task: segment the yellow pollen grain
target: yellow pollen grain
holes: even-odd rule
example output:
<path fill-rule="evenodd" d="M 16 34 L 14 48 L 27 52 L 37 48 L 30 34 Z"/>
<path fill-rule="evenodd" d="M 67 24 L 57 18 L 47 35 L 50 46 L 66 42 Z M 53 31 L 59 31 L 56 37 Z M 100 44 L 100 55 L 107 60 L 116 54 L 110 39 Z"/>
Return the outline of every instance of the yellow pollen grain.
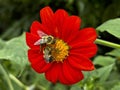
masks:
<path fill-rule="evenodd" d="M 63 62 L 64 60 L 64 58 L 65 60 L 69 53 L 69 46 L 67 45 L 68 44 L 63 41 L 64 40 L 57 39 L 56 40 L 55 44 L 50 45 L 50 46 L 52 49 L 51 54 L 54 59 L 53 61 L 59 62 Z"/>

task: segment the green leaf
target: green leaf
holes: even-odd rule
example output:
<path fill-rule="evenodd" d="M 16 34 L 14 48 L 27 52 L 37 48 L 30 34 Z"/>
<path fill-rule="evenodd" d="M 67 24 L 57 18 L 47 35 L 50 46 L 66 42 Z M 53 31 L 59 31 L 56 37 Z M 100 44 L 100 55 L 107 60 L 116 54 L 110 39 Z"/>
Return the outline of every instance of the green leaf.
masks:
<path fill-rule="evenodd" d="M 106 53 L 107 55 L 111 55 L 116 57 L 120 57 L 120 49 L 115 49 L 110 52 Z"/>
<path fill-rule="evenodd" d="M 119 34 L 120 30 L 120 18 L 115 18 L 117 19 L 112 19 L 108 21 L 107 21 L 101 25 L 97 27 L 96 31 L 97 30 L 101 32 L 107 31 L 109 33 L 113 35 L 118 38 L 120 38 L 120 32 Z"/>
<path fill-rule="evenodd" d="M 52 90 L 67 90 L 67 86 L 63 85 L 59 83 L 57 83 L 53 88 Z"/>
<path fill-rule="evenodd" d="M 4 41 L 0 39 L 0 50 L 4 47 L 5 43 Z"/>
<path fill-rule="evenodd" d="M 99 78 L 99 82 L 103 82 L 107 80 L 114 65 L 115 64 L 110 64 L 112 65 L 105 66 L 99 69 L 97 69 L 92 72 L 92 76 L 95 77 Z"/>
<path fill-rule="evenodd" d="M 79 85 L 74 85 L 69 89 L 72 90 L 84 90 L 82 89 L 81 88 Z"/>
<path fill-rule="evenodd" d="M 80 87 L 80 88 L 84 88 L 86 90 L 106 90 L 104 86 L 104 85 L 107 80 L 107 78 L 108 80 L 111 74 L 111 72 L 113 68 L 114 64 L 110 64 L 110 65 L 102 67 L 98 69 L 96 69 L 92 71 L 87 72 L 83 71 L 82 71 L 84 75 L 84 79 L 79 83 Z M 79 87 L 75 87 L 73 88 L 78 88 Z M 77 90 L 79 89 L 75 89 Z"/>
<path fill-rule="evenodd" d="M 111 72 L 108 80 L 102 84 L 107 88 L 109 88 L 106 90 L 111 90 L 111 88 L 112 88 L 118 84 L 119 83 L 119 79 L 120 77 L 119 72 L 116 72 L 115 70 Z M 119 89 L 118 88 L 118 90 L 119 90 Z"/>
<path fill-rule="evenodd" d="M 28 64 L 27 51 L 28 48 L 25 42 L 25 34 L 23 33 L 24 34 L 20 36 L 12 39 L 3 43 L 1 43 L 5 45 L 1 47 L 3 48 L 0 48 L 0 59 L 3 60 L 11 60 L 9 61 L 14 62 L 20 65 L 21 66 L 26 66 L 24 65 Z"/>
<path fill-rule="evenodd" d="M 120 82 L 119 84 L 115 85 L 111 90 L 120 90 Z"/>
<path fill-rule="evenodd" d="M 94 60 L 94 64 L 101 65 L 101 66 L 105 66 L 115 63 L 115 61 L 116 59 L 109 56 L 97 56 Z"/>
<path fill-rule="evenodd" d="M 113 68 L 114 64 L 110 64 L 112 65 L 105 66 L 101 68 L 97 69 L 96 69 L 93 71 L 87 72 L 83 72 L 84 74 L 84 78 L 85 76 L 84 80 L 81 81 L 82 88 L 83 87 L 88 89 L 85 90 L 94 90 L 92 89 L 99 90 L 107 90 L 105 89 L 104 89 L 104 85 L 107 80 L 109 77 Z"/>

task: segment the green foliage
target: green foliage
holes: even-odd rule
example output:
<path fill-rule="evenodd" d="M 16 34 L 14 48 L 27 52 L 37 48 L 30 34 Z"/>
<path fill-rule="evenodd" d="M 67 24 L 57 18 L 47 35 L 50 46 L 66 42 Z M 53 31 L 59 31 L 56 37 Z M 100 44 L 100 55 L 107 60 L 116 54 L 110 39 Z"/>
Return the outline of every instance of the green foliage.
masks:
<path fill-rule="evenodd" d="M 119 58 L 120 56 L 120 49 L 115 49 L 110 52 L 106 53 L 108 55 L 114 56 Z"/>
<path fill-rule="evenodd" d="M 0 79 L 1 80 L 6 81 L 3 83 L 4 82 L 0 81 L 0 89 L 5 89 L 5 90 L 9 89 L 10 90 L 14 90 L 11 82 L 9 77 L 7 73 L 4 69 L 0 63 L 0 76 L 2 79 Z M 6 84 L 8 87 L 6 89 Z M 2 76 L 3 77 L 1 77 L 1 76 Z"/>
<path fill-rule="evenodd" d="M 28 48 L 25 41 L 25 34 L 24 34 L 19 37 L 12 39 L 8 41 L 4 42 L 1 40 L 1 46 L 2 48 L 0 50 L 0 60 L 11 60 L 12 62 L 16 62 L 18 65 L 23 67 L 24 66 L 29 63 L 28 62 L 27 59 L 28 61 L 27 56 L 27 50 Z"/>
<path fill-rule="evenodd" d="M 74 85 L 69 89 L 72 90 L 82 90 L 80 86 L 76 85 Z"/>
<path fill-rule="evenodd" d="M 85 90 L 104 90 L 105 89 L 106 90 L 106 86 L 103 85 L 105 84 L 107 79 L 108 79 L 110 74 L 112 70 L 114 65 L 112 63 L 111 65 L 105 66 L 99 69 L 97 69 L 91 72 L 84 72 L 85 78 L 80 84 L 81 88 L 83 87 Z"/>
<path fill-rule="evenodd" d="M 82 27 L 90 26 L 97 27 L 96 30 L 98 31 L 98 35 L 102 39 L 103 39 L 120 44 L 120 17 L 119 19 L 120 13 L 120 0 L 109 0 L 109 2 L 104 0 L 37 0 L 33 1 L 29 0 L 0 0 L 0 54 L 0 90 L 120 90 L 120 82 L 119 84 L 120 78 L 120 49 L 113 49 L 106 47 L 100 46 L 98 45 L 99 51 L 98 49 L 98 53 L 95 58 L 92 59 L 94 64 L 95 64 L 96 69 L 94 71 L 88 72 L 83 72 L 85 78 L 77 84 L 69 86 L 63 85 L 59 83 L 53 84 L 47 80 L 45 78 L 44 74 L 39 74 L 33 71 L 31 67 L 29 65 L 27 55 L 27 50 L 28 48 L 25 42 L 25 34 L 22 32 L 28 31 L 32 22 L 35 20 L 39 20 L 40 22 L 39 15 L 39 10 L 44 7 L 46 6 L 50 6 L 54 11 L 60 8 L 64 9 L 70 14 L 80 16 L 82 20 L 82 24 L 81 22 Z"/>
<path fill-rule="evenodd" d="M 112 64 L 114 64 L 116 59 L 112 57 L 108 56 L 97 56 L 94 60 L 94 64 L 97 65 L 106 66 Z"/>
<path fill-rule="evenodd" d="M 120 83 L 116 85 L 110 90 L 119 90 L 120 88 Z"/>
<path fill-rule="evenodd" d="M 118 33 L 120 30 L 120 18 L 115 19 L 111 20 L 110 20 L 104 23 L 98 27 L 97 28 L 98 31 L 102 32 L 106 31 L 111 34 L 120 39 L 120 33 Z"/>
<path fill-rule="evenodd" d="M 113 64 L 106 66 L 96 70 L 97 71 L 93 71 L 93 74 L 95 78 L 96 76 L 100 78 L 100 80 L 99 78 L 99 83 L 102 83 L 106 81 L 107 80 L 110 73 L 112 69 L 114 64 Z M 103 77 L 101 78 L 99 77 Z M 95 73 L 96 73 L 96 74 L 95 75 Z"/>

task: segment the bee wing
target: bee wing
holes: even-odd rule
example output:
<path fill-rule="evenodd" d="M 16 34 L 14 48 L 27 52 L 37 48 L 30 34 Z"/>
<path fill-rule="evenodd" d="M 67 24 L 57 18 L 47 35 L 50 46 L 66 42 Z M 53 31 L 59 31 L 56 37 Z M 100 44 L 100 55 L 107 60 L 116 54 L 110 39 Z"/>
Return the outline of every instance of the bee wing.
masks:
<path fill-rule="evenodd" d="M 48 35 L 43 32 L 44 31 L 39 30 L 37 32 L 40 37 L 46 36 Z"/>
<path fill-rule="evenodd" d="M 40 39 L 33 44 L 35 45 L 40 45 L 41 39 Z"/>
<path fill-rule="evenodd" d="M 47 42 L 43 40 L 45 39 L 40 39 L 34 43 L 34 45 L 38 45 L 45 44 Z"/>

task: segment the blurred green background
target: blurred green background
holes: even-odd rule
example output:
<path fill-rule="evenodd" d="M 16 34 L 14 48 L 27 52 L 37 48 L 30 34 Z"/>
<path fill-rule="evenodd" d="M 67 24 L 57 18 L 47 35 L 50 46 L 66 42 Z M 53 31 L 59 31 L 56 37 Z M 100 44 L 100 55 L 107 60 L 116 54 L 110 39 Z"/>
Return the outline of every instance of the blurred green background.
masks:
<path fill-rule="evenodd" d="M 38 20 L 40 21 L 39 13 L 40 9 L 41 9 L 46 6 L 50 6 L 54 11 L 61 8 L 66 10 L 70 15 L 75 15 L 80 16 L 82 20 L 82 24 L 81 28 L 88 27 L 92 27 L 96 28 L 97 27 L 107 20 L 116 18 L 120 17 L 120 0 L 33 0 L 0 0 L 0 38 L 7 41 L 13 38 L 20 36 L 24 32 L 29 31 L 30 26 L 31 24 L 34 20 Z M 120 84 L 119 81 L 112 81 L 114 82 L 105 83 L 105 78 L 103 85 L 99 84 L 96 85 L 95 83 L 98 82 L 99 77 L 103 75 L 99 75 L 98 77 L 94 75 L 92 76 L 88 79 L 86 79 L 78 85 L 70 86 L 66 86 L 58 83 L 57 85 L 52 84 L 46 80 L 43 76 L 38 74 L 32 70 L 30 66 L 28 65 L 23 68 L 15 68 L 20 66 L 18 64 L 5 60 L 1 60 L 0 62 L 3 66 L 2 69 L 0 65 L 0 69 L 0 80 L 0 90 L 11 90 L 5 85 L 10 85 L 5 81 L 6 79 L 5 73 L 11 73 L 16 77 L 24 84 L 30 86 L 31 89 L 28 90 L 120 90 L 118 87 L 120 88 Z M 115 59 L 119 59 L 118 58 L 108 57 L 103 57 L 107 54 L 106 53 L 114 49 L 106 47 L 105 47 L 99 45 L 98 55 L 104 55 L 98 57 L 97 60 L 101 59 L 110 60 L 110 62 L 114 62 L 111 60 Z M 101 32 L 103 33 L 99 33 L 99 38 L 114 42 L 120 44 L 120 39 L 117 38 L 110 34 L 106 32 Z M 119 76 L 120 72 L 120 61 L 116 61 L 115 64 L 114 71 L 109 78 L 114 80 L 113 76 L 116 75 L 117 79 L 119 80 L 120 78 Z M 21 88 L 22 86 L 16 84 L 12 81 L 14 88 L 14 90 L 23 90 L 25 89 Z M 103 71 L 100 70 L 101 74 L 104 71 L 108 70 L 107 68 L 100 65 L 96 65 L 97 68 L 102 67 L 103 67 Z M 111 69 L 107 74 L 110 74 Z M 8 72 L 4 72 L 3 68 L 4 66 L 4 70 Z M 30 85 L 36 85 L 35 87 Z M 114 85 L 118 85 L 119 86 L 114 86 Z M 109 89 L 109 88 L 113 88 L 114 89 Z M 108 66 L 111 67 L 113 66 Z M 85 75 L 88 76 L 90 75 Z"/>
<path fill-rule="evenodd" d="M 0 35 L 2 39 L 9 39 L 15 37 L 19 35 L 24 31 L 29 31 L 29 28 L 31 24 L 34 20 L 38 20 L 40 19 L 39 14 L 40 9 L 46 6 L 50 6 L 54 11 L 60 8 L 64 9 L 71 15 L 77 15 L 81 17 L 82 21 L 82 27 L 91 26 L 96 28 L 99 25 L 107 20 L 114 18 L 120 17 L 120 0 L 34 0 L 36 1 L 28 0 L 0 0 Z"/>

